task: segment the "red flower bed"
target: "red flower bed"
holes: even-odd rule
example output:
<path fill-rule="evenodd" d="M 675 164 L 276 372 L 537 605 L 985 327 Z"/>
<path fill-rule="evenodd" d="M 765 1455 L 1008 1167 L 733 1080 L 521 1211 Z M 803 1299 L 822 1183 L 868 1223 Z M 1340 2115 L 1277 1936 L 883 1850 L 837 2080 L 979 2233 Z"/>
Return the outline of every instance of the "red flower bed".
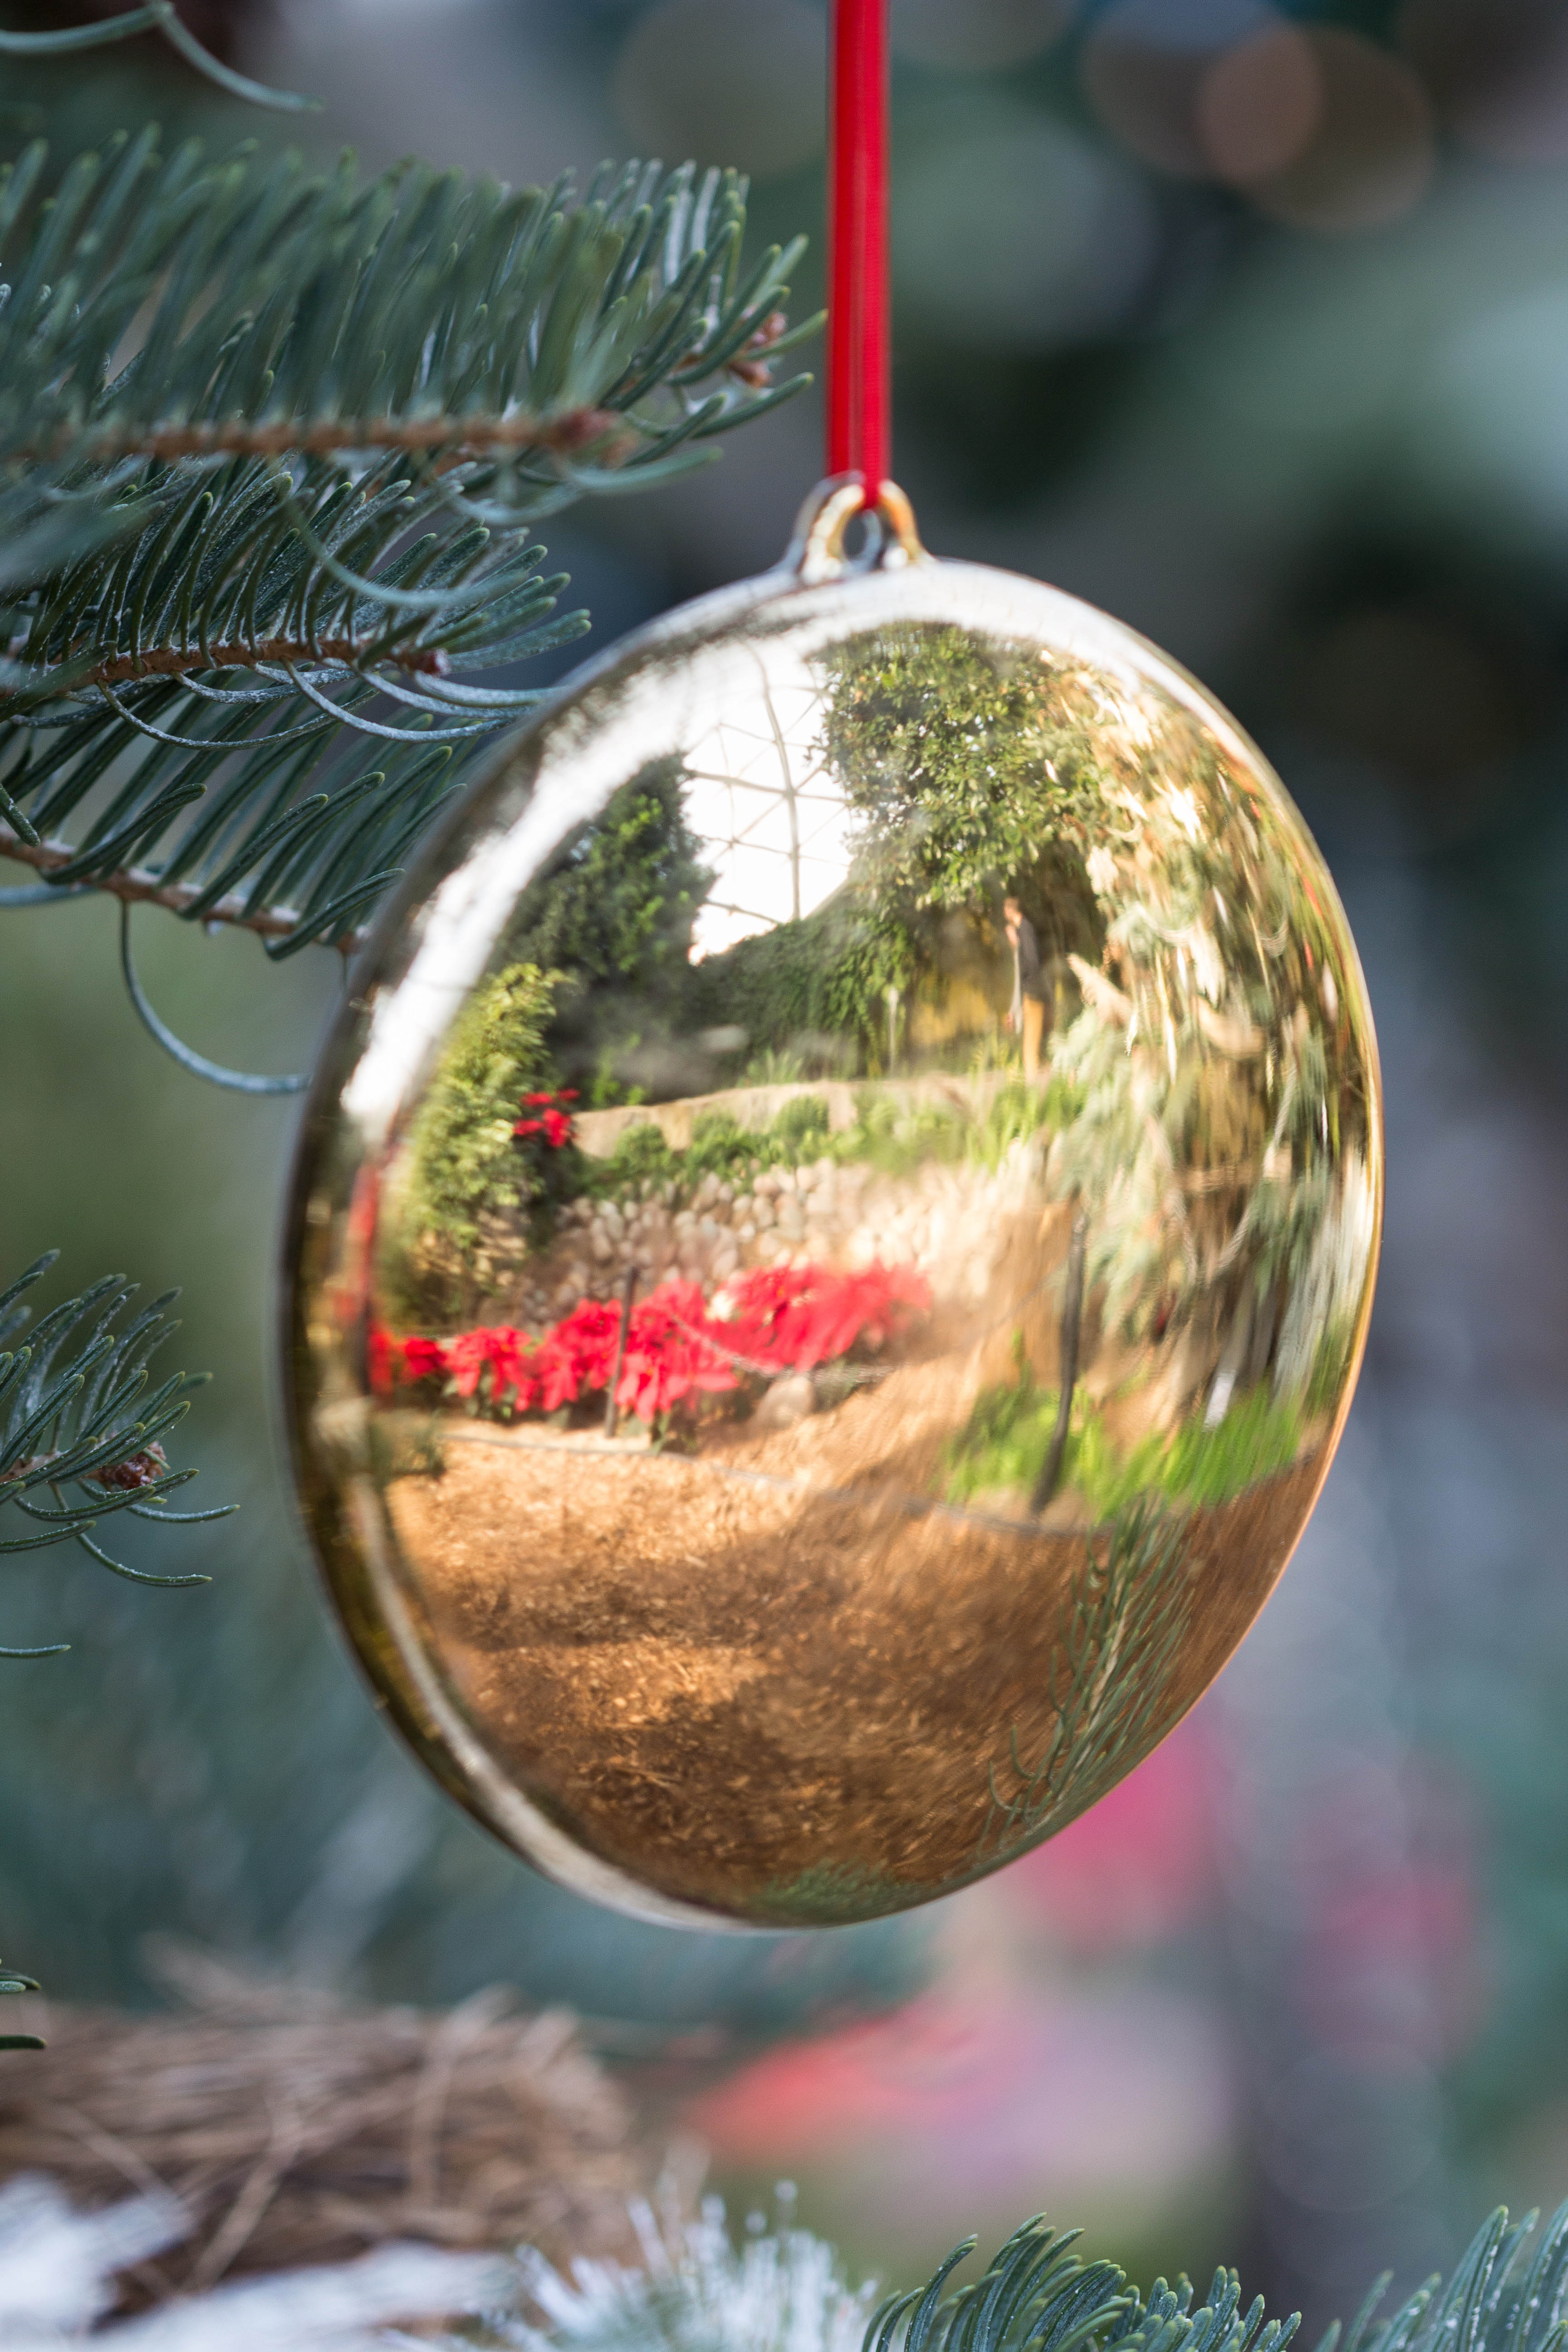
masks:
<path fill-rule="evenodd" d="M 878 1264 L 854 1274 L 815 1265 L 758 1269 L 734 1279 L 709 1306 L 698 1283 L 665 1281 L 632 1310 L 616 1396 L 617 1407 L 649 1423 L 690 1397 L 735 1390 L 746 1380 L 814 1369 L 861 1348 L 875 1351 L 901 1335 L 930 1305 L 930 1286 L 912 1268 L 889 1268 Z M 458 1396 L 506 1417 L 554 1411 L 609 1388 L 619 1346 L 622 1309 L 618 1304 L 584 1300 L 538 1339 L 512 1326 L 480 1327 L 448 1339 L 374 1333 L 371 1349 L 372 1383 L 378 1392 L 440 1378 Z"/>

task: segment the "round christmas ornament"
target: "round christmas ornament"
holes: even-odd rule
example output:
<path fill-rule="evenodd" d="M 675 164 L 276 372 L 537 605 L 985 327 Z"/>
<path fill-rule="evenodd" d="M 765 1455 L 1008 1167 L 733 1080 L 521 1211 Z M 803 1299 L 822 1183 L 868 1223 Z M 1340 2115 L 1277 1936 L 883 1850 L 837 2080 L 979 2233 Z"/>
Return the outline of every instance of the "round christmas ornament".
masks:
<path fill-rule="evenodd" d="M 1175 665 L 1115 621 L 1027 578 L 927 556 L 883 462 L 881 8 L 844 0 L 838 15 L 829 478 L 779 569 L 664 617 L 580 670 L 507 747 L 381 921 L 317 1080 L 301 1141 L 292 1229 L 294 1430 L 310 1516 L 336 1606 L 393 1718 L 442 1781 L 507 1843 L 568 1885 L 658 1920 L 784 1927 L 866 1918 L 943 1895 L 1014 1858 L 1083 1811 L 1171 1729 L 1237 1646 L 1298 1540 L 1344 1422 L 1369 1313 L 1383 1192 L 1376 1048 L 1356 953 L 1327 870 L 1276 777 L 1227 714 Z"/>

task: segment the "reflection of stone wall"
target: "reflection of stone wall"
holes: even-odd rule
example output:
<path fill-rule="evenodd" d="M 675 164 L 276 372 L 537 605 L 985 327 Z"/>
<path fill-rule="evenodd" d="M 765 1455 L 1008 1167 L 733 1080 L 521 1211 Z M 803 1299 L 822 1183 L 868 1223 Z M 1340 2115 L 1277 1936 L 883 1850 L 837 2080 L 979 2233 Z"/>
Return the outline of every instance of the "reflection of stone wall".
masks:
<path fill-rule="evenodd" d="M 519 1264 L 499 1308 L 531 1328 L 566 1312 L 584 1297 L 615 1297 L 628 1263 L 637 1265 L 642 1291 L 670 1276 L 699 1281 L 710 1294 L 742 1269 L 788 1262 L 860 1267 L 874 1261 L 915 1267 L 931 1282 L 935 1303 L 976 1307 L 989 1294 L 1018 1212 L 1039 1198 L 1037 1154 L 1027 1143 L 1016 1143 L 994 1172 L 973 1165 L 931 1166 L 910 1177 L 884 1175 L 868 1163 L 820 1160 L 796 1170 L 763 1170 L 739 1188 L 710 1175 L 701 1181 L 689 1205 L 676 1207 L 667 1198 L 616 1202 L 583 1199 L 567 1207 L 552 1250 L 531 1265 Z"/>

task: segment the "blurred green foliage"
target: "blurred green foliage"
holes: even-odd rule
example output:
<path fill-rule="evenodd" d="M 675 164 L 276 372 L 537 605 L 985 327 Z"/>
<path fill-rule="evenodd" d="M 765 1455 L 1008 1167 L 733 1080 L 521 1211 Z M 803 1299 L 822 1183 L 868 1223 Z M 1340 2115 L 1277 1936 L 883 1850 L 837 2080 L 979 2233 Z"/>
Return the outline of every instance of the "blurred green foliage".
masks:
<path fill-rule="evenodd" d="M 471 1273 L 482 1212 L 523 1208 L 528 1190 L 526 1165 L 512 1142 L 522 1095 L 550 1083 L 546 1037 L 555 996 L 555 975 L 529 961 L 516 961 L 481 985 L 463 1010 L 416 1118 L 409 1138 L 410 1174 L 405 1210 L 416 1248 L 427 1234 L 456 1267 Z"/>
<path fill-rule="evenodd" d="M 1179 1507 L 1217 1506 L 1290 1465 L 1300 1449 L 1304 1430 L 1297 1410 L 1261 1386 L 1237 1401 L 1215 1426 L 1187 1421 L 1169 1438 L 1154 1433 L 1124 1448 L 1110 1436 L 1101 1410 L 1079 1391 L 1073 1399 L 1061 1483 L 1081 1496 L 1096 1524 L 1111 1520 L 1140 1496 L 1159 1496 Z M 963 1430 L 945 1449 L 943 1491 L 950 1501 L 964 1503 L 989 1493 L 1031 1496 L 1050 1447 L 1058 1411 L 1059 1392 L 1037 1382 L 1018 1333 L 1015 1339 L 1016 1377 L 981 1391 Z"/>

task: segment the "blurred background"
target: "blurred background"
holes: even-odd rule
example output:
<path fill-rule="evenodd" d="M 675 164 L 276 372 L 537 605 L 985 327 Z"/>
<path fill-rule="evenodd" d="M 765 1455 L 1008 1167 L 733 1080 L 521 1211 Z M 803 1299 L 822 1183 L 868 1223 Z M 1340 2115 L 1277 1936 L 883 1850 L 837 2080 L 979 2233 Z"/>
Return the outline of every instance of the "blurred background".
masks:
<path fill-rule="evenodd" d="M 1141 2272 L 1237 2262 L 1247 2286 L 1321 2324 L 1387 2264 L 1404 2285 L 1453 2259 L 1489 2201 L 1552 2205 L 1568 2189 L 1568 1327 L 1563 1028 L 1568 874 L 1568 0 L 1451 0 L 1288 7 L 1254 0 L 894 0 L 898 467 L 932 549 L 1038 573 L 1124 616 L 1212 685 L 1277 763 L 1327 853 L 1361 940 L 1385 1058 L 1390 1164 L 1388 1238 L 1366 1371 L 1328 1493 L 1277 1598 L 1214 1692 L 1133 1779 L 1049 1849 L 926 1916 L 812 1937 L 683 1937 L 598 1915 L 526 1874 L 433 1794 L 386 1737 L 322 1616 L 292 1512 L 270 1404 L 275 1238 L 292 1109 L 206 1093 L 158 1055 L 123 1001 L 109 906 L 79 902 L 0 922 L 0 1265 L 62 1245 L 73 1286 L 111 1266 L 186 1288 L 184 1360 L 219 1376 L 190 1426 L 204 1501 L 238 1497 L 241 1517 L 187 1538 L 179 1564 L 212 1570 L 204 1593 L 140 1592 L 52 1553 L 8 1572 L 0 1639 L 70 1639 L 69 1657 L 7 1671 L 0 1717 L 0 1918 L 6 1951 L 68 2000 L 157 2000 L 148 1938 L 176 1936 L 374 1997 L 445 2003 L 498 1979 L 584 2011 L 662 2127 L 699 2132 L 741 2210 L 791 2174 L 805 2216 L 869 2265 L 905 2279 L 972 2226 L 994 2238 L 1041 2205 Z M 738 165 L 752 173 L 757 242 L 811 231 L 797 316 L 820 287 L 825 11 L 813 0 L 190 0 L 188 22 L 234 63 L 325 101 L 302 128 L 216 100 L 154 44 L 4 76 L 0 143 L 45 132 L 66 152 L 123 122 L 431 161 L 526 183 L 634 152 Z M 574 510 L 551 541 L 604 641 L 668 604 L 775 560 L 819 462 L 815 395 L 738 436 L 707 471 L 650 496 Z M 155 1003 L 202 1050 L 258 1069 L 303 1066 L 340 983 L 329 956 L 265 970 L 254 941 L 139 923 L 142 975 Z M 10 5 L 5 22 L 32 27 L 91 12 Z"/>

